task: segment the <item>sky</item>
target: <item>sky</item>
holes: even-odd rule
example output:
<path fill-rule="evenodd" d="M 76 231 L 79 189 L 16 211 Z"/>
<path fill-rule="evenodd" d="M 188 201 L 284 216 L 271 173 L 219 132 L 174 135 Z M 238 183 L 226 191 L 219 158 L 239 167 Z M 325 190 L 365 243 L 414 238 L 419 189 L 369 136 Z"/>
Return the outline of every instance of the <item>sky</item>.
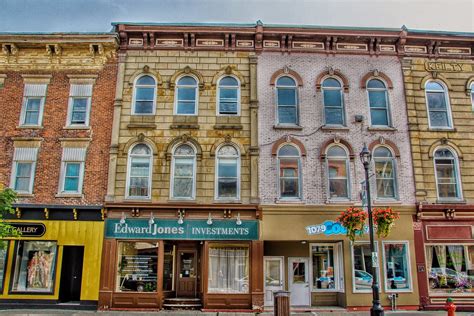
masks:
<path fill-rule="evenodd" d="M 197 22 L 254 23 L 258 20 L 268 24 L 302 24 L 326 26 L 355 26 L 400 28 L 403 24 L 412 29 L 474 32 L 474 0 L 0 0 L 0 32 L 107 32 L 111 30 L 111 22 Z"/>

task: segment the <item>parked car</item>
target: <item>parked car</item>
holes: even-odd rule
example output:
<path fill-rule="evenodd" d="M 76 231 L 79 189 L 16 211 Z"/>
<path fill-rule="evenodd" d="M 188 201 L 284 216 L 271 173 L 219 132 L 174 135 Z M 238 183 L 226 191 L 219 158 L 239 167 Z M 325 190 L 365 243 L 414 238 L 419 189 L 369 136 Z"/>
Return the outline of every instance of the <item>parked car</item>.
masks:
<path fill-rule="evenodd" d="M 370 289 L 372 285 L 373 279 L 372 281 L 373 278 L 371 274 L 363 270 L 355 270 L 355 273 L 354 273 L 356 288 L 361 289 Z"/>

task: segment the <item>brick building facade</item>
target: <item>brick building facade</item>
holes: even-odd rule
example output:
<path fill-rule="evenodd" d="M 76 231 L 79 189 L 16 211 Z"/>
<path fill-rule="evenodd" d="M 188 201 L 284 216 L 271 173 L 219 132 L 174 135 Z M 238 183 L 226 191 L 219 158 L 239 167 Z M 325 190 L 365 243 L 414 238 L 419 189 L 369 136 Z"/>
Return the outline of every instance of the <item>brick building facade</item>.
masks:
<path fill-rule="evenodd" d="M 18 192 L 15 214 L 9 219 L 15 227 L 25 227 L 38 232 L 32 235 L 25 234 L 19 241 L 8 241 L 7 251 L 2 251 L 4 280 L 0 303 L 8 306 L 30 304 L 37 306 L 47 306 L 61 302 L 81 301 L 80 306 L 95 308 L 98 294 L 98 277 L 93 273 L 100 265 L 101 244 L 95 241 L 103 236 L 102 207 L 106 191 L 107 177 L 108 147 L 111 135 L 108 123 L 112 120 L 116 73 L 116 36 L 110 33 L 97 34 L 59 34 L 31 35 L 1 34 L 0 39 L 2 50 L 0 57 L 0 112 L 4 113 L 0 118 L 2 128 L 0 140 L 0 182 Z M 41 277 L 36 278 L 31 272 L 33 268 L 41 270 Z"/>

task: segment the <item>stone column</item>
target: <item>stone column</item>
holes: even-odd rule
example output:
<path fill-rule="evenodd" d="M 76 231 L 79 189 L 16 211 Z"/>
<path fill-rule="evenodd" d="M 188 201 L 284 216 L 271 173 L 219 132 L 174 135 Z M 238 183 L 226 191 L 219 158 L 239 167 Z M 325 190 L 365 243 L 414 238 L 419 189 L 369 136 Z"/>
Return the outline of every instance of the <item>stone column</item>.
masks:
<path fill-rule="evenodd" d="M 118 66 L 116 86 L 114 106 L 114 110 L 112 127 L 111 142 L 110 148 L 108 177 L 106 201 L 113 201 L 115 196 L 115 187 L 116 171 L 117 161 L 119 142 L 119 135 L 121 116 L 122 99 L 124 82 L 125 70 L 125 65 L 126 53 L 120 52 L 118 55 Z"/>
<path fill-rule="evenodd" d="M 250 71 L 250 126 L 251 130 L 250 149 L 250 168 L 251 186 L 250 203 L 259 203 L 258 176 L 258 160 L 259 156 L 258 133 L 258 105 L 257 82 L 257 56 L 253 55 L 249 55 Z"/>

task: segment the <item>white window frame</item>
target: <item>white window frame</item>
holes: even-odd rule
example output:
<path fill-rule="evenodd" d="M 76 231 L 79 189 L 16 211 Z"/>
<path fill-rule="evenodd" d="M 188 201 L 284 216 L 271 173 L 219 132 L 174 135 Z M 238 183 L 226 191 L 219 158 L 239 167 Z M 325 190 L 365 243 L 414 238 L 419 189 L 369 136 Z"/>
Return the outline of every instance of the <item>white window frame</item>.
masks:
<path fill-rule="evenodd" d="M 10 188 L 16 191 L 19 195 L 26 194 L 33 194 L 33 190 L 35 177 L 36 165 L 39 148 L 33 148 L 37 151 L 34 155 L 35 157 L 34 161 L 33 159 L 22 160 L 18 159 L 18 160 L 14 158 L 12 166 L 12 169 L 10 181 Z M 17 174 L 17 169 L 18 163 L 31 163 L 31 171 L 28 191 L 17 191 L 15 190 Z M 16 150 L 23 147 L 18 147 L 14 149 Z"/>
<path fill-rule="evenodd" d="M 81 195 L 82 193 L 83 186 L 84 170 L 84 161 L 62 161 L 61 165 L 60 180 L 61 178 L 60 185 L 60 190 L 59 194 L 61 195 L 65 195 L 76 194 Z M 67 164 L 71 164 L 69 163 L 76 164 L 80 164 L 79 175 L 78 190 L 76 191 L 65 191 L 66 169 Z"/>
<path fill-rule="evenodd" d="M 459 161 L 459 158 L 455 150 L 450 147 L 445 146 L 441 146 L 434 149 L 433 154 L 433 162 L 434 172 L 436 187 L 437 199 L 440 201 L 462 201 L 463 199 L 463 193 L 461 177 Z M 453 155 L 454 159 L 454 166 L 455 170 L 454 170 L 456 178 L 456 182 L 458 189 L 458 197 L 450 198 L 448 198 L 440 197 L 439 192 L 439 188 L 438 186 L 439 182 L 437 174 L 436 165 L 436 153 L 438 150 L 442 150 L 443 149 L 449 150 Z"/>
<path fill-rule="evenodd" d="M 309 244 L 309 265 L 310 288 L 310 292 L 315 293 L 345 293 L 345 279 L 344 275 L 345 271 L 343 261 L 344 263 L 344 251 L 342 242 L 317 242 Z M 335 289 L 316 289 L 313 280 L 313 258 L 312 247 L 315 246 L 333 246 L 334 262 L 334 277 Z"/>
<path fill-rule="evenodd" d="M 283 201 L 299 201 L 303 200 L 303 190 L 302 167 L 301 152 L 298 146 L 292 143 L 284 143 L 277 149 L 277 184 L 278 196 L 278 200 Z M 298 197 L 281 197 L 281 188 L 280 179 L 281 181 L 280 173 L 281 169 L 279 152 L 281 148 L 285 146 L 285 145 L 289 145 L 294 147 L 298 152 L 298 156 L 281 156 L 287 158 L 296 158 L 298 161 Z"/>
<path fill-rule="evenodd" d="M 66 126 L 69 127 L 89 127 L 90 121 L 91 102 L 92 98 L 93 85 L 91 84 L 71 84 L 69 99 L 68 104 L 67 122 Z M 85 115 L 86 115 L 84 124 L 72 123 L 72 119 L 74 100 L 76 98 L 80 99 L 87 98 L 87 102 Z M 71 95 L 73 90 L 73 86 L 75 86 L 76 85 L 90 85 L 91 87 L 91 95 L 89 96 L 75 96 Z"/>
<path fill-rule="evenodd" d="M 172 152 L 172 159 L 170 179 L 170 199 L 175 200 L 195 200 L 196 196 L 196 177 L 197 161 L 196 157 L 197 151 L 195 147 L 192 143 L 187 142 L 185 143 L 179 143 L 173 147 Z M 174 194 L 174 189 L 175 167 L 176 157 L 175 153 L 176 149 L 182 145 L 187 145 L 191 147 L 193 149 L 194 153 L 193 158 L 192 156 L 193 162 L 193 177 L 192 192 L 192 196 L 190 197 L 175 197 Z M 187 158 L 191 158 L 191 156 L 180 156 L 178 157 Z"/>
<path fill-rule="evenodd" d="M 240 201 L 241 197 L 241 153 L 240 149 L 236 145 L 228 143 L 224 143 L 217 148 L 215 152 L 215 175 L 214 196 L 215 200 L 220 201 L 227 201 L 231 202 Z M 218 191 L 219 177 L 219 159 L 230 159 L 237 159 L 237 196 L 234 198 L 223 197 L 219 197 Z M 232 146 L 237 152 L 238 157 L 232 156 L 220 156 L 219 153 L 220 149 L 226 146 Z"/>
<path fill-rule="evenodd" d="M 452 116 L 452 112 L 450 103 L 450 99 L 448 91 L 448 89 L 445 83 L 439 80 L 428 80 L 425 84 L 424 88 L 425 90 L 425 104 L 427 112 L 427 117 L 429 129 L 440 129 L 451 130 L 454 128 Z M 430 90 L 426 89 L 427 85 L 431 82 L 434 82 L 440 84 L 444 91 L 443 92 L 445 100 L 446 105 L 446 109 L 448 122 L 448 126 L 432 126 L 431 123 L 429 106 L 428 101 L 428 92 L 442 93 L 438 90 Z"/>
<path fill-rule="evenodd" d="M 48 84 L 44 83 L 34 84 L 29 84 L 27 82 L 24 86 L 23 101 L 21 109 L 19 126 L 24 127 L 42 127 L 43 115 L 45 104 L 46 95 L 47 95 Z M 38 119 L 38 123 L 36 124 L 29 124 L 25 123 L 26 115 L 26 111 L 27 103 L 29 98 L 36 99 L 41 99 L 39 107 Z M 27 86 L 29 85 L 41 85 L 45 86 L 44 89 L 44 95 L 41 96 L 27 95 Z"/>
<path fill-rule="evenodd" d="M 377 145 L 372 151 L 372 157 L 375 182 L 375 199 L 379 201 L 397 201 L 401 198 L 399 196 L 398 179 L 398 175 L 397 160 L 394 152 L 393 149 L 385 145 Z M 377 159 L 374 155 L 376 149 L 381 147 L 385 148 L 389 150 L 392 156 L 391 157 L 392 166 L 394 174 L 393 179 L 394 183 L 394 187 L 395 193 L 393 198 L 384 197 L 380 197 L 378 196 L 377 185 L 377 176 L 375 172 L 376 171 L 375 167 L 376 167 L 375 163 Z M 381 159 L 387 160 L 386 158 L 377 158 L 379 159 L 383 160 Z"/>
<path fill-rule="evenodd" d="M 175 82 L 174 97 L 174 115 L 189 116 L 197 116 L 199 111 L 199 84 L 200 84 L 199 80 L 195 75 L 191 74 L 183 74 L 177 78 Z M 194 87 L 195 91 L 194 113 L 190 113 L 182 114 L 178 113 L 178 92 L 180 87 L 186 88 L 190 88 Z M 196 82 L 196 86 L 186 85 L 180 85 L 178 84 L 179 80 L 183 78 L 184 77 L 189 77 L 193 78 Z"/>
<path fill-rule="evenodd" d="M 152 185 L 153 163 L 153 152 L 152 148 L 148 144 L 144 142 L 140 142 L 135 144 L 131 146 L 127 155 L 127 163 L 126 184 L 125 199 L 142 200 L 147 200 L 151 199 L 152 193 Z M 133 160 L 132 154 L 131 154 L 134 147 L 142 144 L 148 147 L 150 151 L 149 162 L 148 186 L 148 196 L 133 196 L 129 195 L 130 184 L 131 168 L 132 158 Z"/>
<path fill-rule="evenodd" d="M 343 146 L 339 144 L 333 144 L 327 148 L 326 151 L 326 162 L 327 184 L 327 192 L 328 200 L 337 201 L 346 201 L 351 200 L 352 193 L 351 190 L 350 161 L 348 149 Z M 344 159 L 346 166 L 347 181 L 346 183 L 347 197 L 342 197 L 332 198 L 330 192 L 330 187 L 329 164 L 329 160 L 342 160 Z M 343 149 L 345 151 L 346 155 L 345 157 L 337 156 L 338 157 L 329 158 L 328 153 L 328 151 L 333 147 L 339 147 Z"/>
<path fill-rule="evenodd" d="M 366 85 L 366 91 L 369 113 L 369 119 L 370 125 L 371 127 L 380 128 L 392 127 L 393 125 L 391 115 L 391 109 L 389 97 L 389 91 L 387 87 L 388 86 L 386 82 L 382 79 L 377 77 L 372 77 L 367 80 Z M 372 117 L 371 112 L 372 108 L 370 105 L 370 91 L 375 91 L 377 92 L 384 91 L 385 93 L 386 108 L 387 114 L 387 125 L 378 125 L 372 124 Z M 372 80 L 378 80 L 382 82 L 384 84 L 385 88 L 368 88 L 368 83 Z"/>
<path fill-rule="evenodd" d="M 131 115 L 135 115 L 146 116 L 155 115 L 156 111 L 157 91 L 157 80 L 155 76 L 151 74 L 147 73 L 143 73 L 136 77 L 133 84 L 132 104 L 131 105 Z M 153 87 L 154 91 L 153 96 L 153 109 L 152 113 L 136 113 L 135 111 L 136 103 L 137 87 L 140 87 L 149 88 Z M 150 85 L 137 85 L 137 81 L 144 76 L 148 76 L 152 78 L 155 82 L 154 86 Z"/>
<path fill-rule="evenodd" d="M 350 243 L 351 253 L 351 259 L 352 283 L 352 287 L 353 293 L 372 293 L 372 289 L 370 288 L 366 290 L 361 290 L 356 289 L 355 280 L 355 268 L 354 270 L 355 262 L 355 257 L 354 246 L 359 245 L 367 245 L 371 246 L 369 241 L 355 241 L 357 242 L 352 242 Z M 380 271 L 380 267 L 376 267 L 379 284 L 381 279 Z M 377 253 L 380 253 L 378 249 L 378 241 L 374 241 L 374 246 Z M 379 285 L 379 292 L 381 292 L 381 288 Z"/>
<path fill-rule="evenodd" d="M 219 79 L 217 83 L 216 104 L 216 115 L 219 116 L 240 116 L 241 114 L 241 83 L 239 79 L 239 78 L 234 75 L 224 75 L 219 78 Z M 220 93 L 221 89 L 220 85 L 220 81 L 227 77 L 231 77 L 237 80 L 238 85 L 236 89 L 237 89 L 237 113 L 235 114 L 221 114 L 220 111 Z M 229 89 L 231 88 L 226 88 Z"/>
<path fill-rule="evenodd" d="M 382 257 L 383 273 L 384 277 L 383 280 L 385 293 L 413 293 L 413 277 L 411 269 L 410 248 L 409 241 L 405 240 L 391 240 L 389 241 L 382 241 Z M 387 288 L 387 272 L 385 254 L 385 244 L 406 244 L 407 267 L 407 271 L 409 275 L 410 280 L 409 281 L 409 287 L 406 289 L 391 289 Z"/>
<path fill-rule="evenodd" d="M 322 110 L 322 114 L 323 122 L 324 126 L 335 127 L 346 127 L 347 125 L 347 116 L 345 103 L 344 96 L 344 85 L 342 81 L 339 77 L 335 76 L 326 76 L 322 78 L 321 83 L 321 89 L 322 103 L 323 105 Z M 341 105 L 342 109 L 343 123 L 341 124 L 330 124 L 326 122 L 326 108 L 324 96 L 324 90 L 339 90 L 341 98 Z M 327 88 L 323 86 L 324 81 L 328 79 L 334 79 L 338 81 L 340 85 L 340 88 L 335 88 L 331 87 Z"/>
<path fill-rule="evenodd" d="M 276 120 L 275 124 L 278 126 L 299 126 L 300 122 L 300 118 L 299 99 L 299 89 L 297 81 L 294 77 L 288 74 L 284 74 L 275 79 L 275 93 L 274 93 L 276 108 L 276 115 L 275 113 Z M 278 89 L 293 89 L 295 90 L 295 94 L 296 122 L 294 123 L 280 123 L 279 114 L 279 106 Z M 286 77 L 291 78 L 294 82 L 295 86 L 279 86 L 277 81 L 283 77 Z M 285 107 L 285 105 L 281 106 Z"/>
<path fill-rule="evenodd" d="M 472 110 L 473 112 L 474 110 L 474 80 L 472 83 L 471 81 L 470 88 L 470 94 L 469 94 L 471 98 Z"/>

